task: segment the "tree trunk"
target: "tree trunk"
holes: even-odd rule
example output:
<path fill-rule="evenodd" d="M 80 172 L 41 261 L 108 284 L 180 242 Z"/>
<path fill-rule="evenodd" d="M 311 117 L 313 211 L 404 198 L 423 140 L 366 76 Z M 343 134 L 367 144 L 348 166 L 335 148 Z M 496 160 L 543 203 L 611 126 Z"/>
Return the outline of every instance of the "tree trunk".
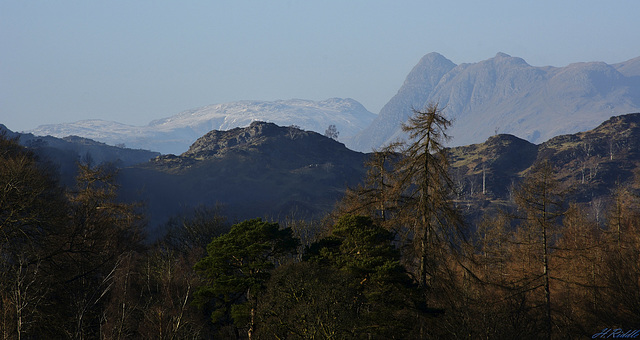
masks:
<path fill-rule="evenodd" d="M 543 260 L 544 292 L 545 290 L 545 309 L 546 327 L 547 339 L 551 339 L 552 326 L 551 313 L 550 285 L 549 280 L 548 241 L 547 229 L 548 225 L 547 221 L 548 217 L 547 210 L 548 198 L 548 194 L 546 186 L 541 189 L 543 190 L 542 195 L 542 236 Z M 549 179 L 545 176 L 549 175 L 545 173 L 544 178 L 545 184 Z"/>
<path fill-rule="evenodd" d="M 544 281 L 545 299 L 546 327 L 547 335 L 547 339 L 551 339 L 552 324 L 551 319 L 551 311 L 549 273 L 548 253 L 547 240 L 547 235 L 546 226 L 543 226 L 543 269 Z"/>

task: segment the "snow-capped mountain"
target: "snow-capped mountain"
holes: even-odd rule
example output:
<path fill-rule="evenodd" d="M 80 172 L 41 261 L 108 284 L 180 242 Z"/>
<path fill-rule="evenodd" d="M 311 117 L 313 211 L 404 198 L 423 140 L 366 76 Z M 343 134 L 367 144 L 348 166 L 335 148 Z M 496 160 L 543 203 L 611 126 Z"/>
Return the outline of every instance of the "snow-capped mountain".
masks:
<path fill-rule="evenodd" d="M 71 123 L 47 125 L 43 125 L 28 132 L 38 135 L 48 135 L 59 137 L 74 135 L 89 138 L 112 145 L 125 144 L 127 147 L 145 149 L 167 153 L 179 154 L 187 150 L 194 141 L 211 130 L 227 130 L 237 127 L 247 127 L 254 121 L 262 121 L 274 123 L 282 126 L 297 125 L 303 129 L 323 133 L 329 125 L 335 125 L 339 133 L 339 140 L 353 136 L 369 125 L 376 116 L 355 100 L 351 99 L 332 98 L 322 101 L 314 101 L 297 99 L 272 101 L 242 101 L 211 105 L 186 111 L 170 117 L 153 121 L 146 126 L 134 126 L 102 120 L 85 120 Z"/>
<path fill-rule="evenodd" d="M 430 103 L 437 103 L 454 122 L 448 133 L 452 136 L 451 145 L 456 146 L 478 143 L 497 133 L 509 133 L 534 143 L 541 143 L 555 136 L 589 130 L 611 116 L 640 111 L 640 58 L 612 65 L 601 62 L 576 63 L 563 67 L 537 67 L 527 64 L 523 59 L 499 53 L 493 58 L 475 63 L 457 65 L 436 52 L 423 57 L 410 73 L 396 95 L 384 106 L 372 124 L 348 142 L 347 146 L 355 150 L 367 151 L 406 137 L 400 127 L 412 113 L 412 108 L 421 109 Z"/>

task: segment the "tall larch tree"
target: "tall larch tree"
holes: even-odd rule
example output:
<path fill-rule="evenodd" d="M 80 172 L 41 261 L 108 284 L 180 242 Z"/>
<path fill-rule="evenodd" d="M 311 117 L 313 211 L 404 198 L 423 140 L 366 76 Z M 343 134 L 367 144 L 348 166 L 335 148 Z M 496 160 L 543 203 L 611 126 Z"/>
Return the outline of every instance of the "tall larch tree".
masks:
<path fill-rule="evenodd" d="M 448 249 L 454 249 L 459 246 L 459 242 L 463 237 L 461 228 L 462 220 L 452 201 L 454 191 L 454 185 L 449 173 L 449 164 L 444 143 L 448 141 L 449 137 L 446 132 L 452 123 L 443 113 L 437 104 L 430 104 L 423 110 L 414 110 L 414 114 L 407 123 L 403 125 L 403 130 L 409 134 L 409 142 L 401 148 L 402 158 L 397 165 L 397 192 L 401 196 L 400 201 L 404 203 L 405 209 L 403 216 L 409 218 L 408 224 L 414 236 L 418 260 L 418 282 L 425 287 L 433 274 L 433 269 L 430 264 L 432 255 L 438 252 L 434 248 L 444 246 Z"/>
<path fill-rule="evenodd" d="M 521 230 L 526 236 L 518 241 L 532 252 L 534 264 L 538 258 L 541 271 L 541 275 L 534 275 L 533 283 L 537 277 L 541 278 L 544 291 L 544 314 L 546 338 L 550 339 L 552 331 L 550 276 L 549 260 L 554 238 L 564 212 L 564 195 L 551 164 L 547 160 L 536 165 L 525 178 L 515 193 L 516 204 L 521 213 L 520 218 L 522 222 Z"/>

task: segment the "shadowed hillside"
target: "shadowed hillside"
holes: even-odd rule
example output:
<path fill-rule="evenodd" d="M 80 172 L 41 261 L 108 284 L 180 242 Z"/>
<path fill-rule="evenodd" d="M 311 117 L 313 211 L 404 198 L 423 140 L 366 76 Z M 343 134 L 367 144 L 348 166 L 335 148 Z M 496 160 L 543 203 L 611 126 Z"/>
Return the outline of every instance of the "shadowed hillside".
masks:
<path fill-rule="evenodd" d="M 239 218 L 266 217 L 281 219 L 288 217 L 318 218 L 330 211 L 347 186 L 354 186 L 363 178 L 365 154 L 348 150 L 343 144 L 314 132 L 304 131 L 294 127 L 280 127 L 271 123 L 255 122 L 246 128 L 238 128 L 227 131 L 211 131 L 199 139 L 184 154 L 159 156 L 148 163 L 123 170 L 122 174 L 123 194 L 128 200 L 140 200 L 147 203 L 152 224 L 162 223 L 168 216 L 199 205 L 211 205 L 217 202 L 224 203 L 232 216 Z"/>

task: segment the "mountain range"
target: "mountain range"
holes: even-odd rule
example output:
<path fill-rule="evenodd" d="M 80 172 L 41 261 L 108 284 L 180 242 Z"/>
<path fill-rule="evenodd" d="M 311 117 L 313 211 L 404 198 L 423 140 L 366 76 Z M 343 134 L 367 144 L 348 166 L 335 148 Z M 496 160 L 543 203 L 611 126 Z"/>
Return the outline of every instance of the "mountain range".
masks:
<path fill-rule="evenodd" d="M 640 111 L 640 58 L 612 65 L 601 62 L 574 63 L 564 67 L 537 67 L 527 64 L 523 59 L 499 53 L 493 58 L 475 63 L 456 64 L 437 53 L 431 53 L 424 56 L 408 75 L 400 89 L 382 109 L 374 121 L 360 133 L 345 143 L 354 150 L 367 151 L 406 137 L 400 127 L 412 113 L 412 109 L 420 110 L 430 103 L 436 103 L 454 123 L 449 133 L 452 138 L 449 145 L 456 146 L 478 143 L 497 133 L 511 134 L 535 143 L 540 143 L 558 135 L 583 131 L 593 128 L 611 116 Z"/>
<path fill-rule="evenodd" d="M 180 154 L 188 149 L 195 140 L 211 130 L 228 130 L 233 128 L 249 126 L 253 121 L 266 121 L 285 126 L 295 125 L 307 130 L 323 133 L 331 125 L 335 125 L 339 133 L 339 138 L 349 138 L 359 132 L 375 118 L 374 114 L 368 111 L 359 103 L 352 99 L 333 98 L 321 101 L 314 101 L 297 99 L 273 101 L 243 101 L 212 105 L 189 110 L 167 118 L 152 121 L 147 126 L 134 126 L 103 120 L 85 120 L 71 123 L 43 125 L 27 132 L 37 135 L 63 137 L 72 135 L 85 137 L 113 145 L 126 145 L 127 147 L 157 151 L 166 154 Z"/>
<path fill-rule="evenodd" d="M 430 103 L 437 103 L 447 116 L 456 121 L 450 132 L 450 147 L 478 143 L 497 133 L 512 134 L 533 143 L 540 143 L 558 135 L 583 131 L 593 128 L 611 116 L 640 111 L 640 57 L 612 65 L 601 62 L 581 62 L 562 67 L 536 67 L 528 64 L 522 59 L 499 52 L 495 57 L 478 62 L 457 65 L 438 53 L 429 53 L 423 57 L 407 76 L 399 90 L 381 110 L 377 116 L 367 110 L 355 100 L 334 98 L 322 101 L 295 100 L 263 101 L 243 101 L 212 105 L 185 111 L 174 116 L 153 121 L 145 126 L 133 126 L 101 120 L 87 120 L 64 124 L 44 125 L 29 131 L 34 134 L 61 137 L 76 135 L 111 144 L 158 151 L 164 154 L 179 154 L 186 151 L 195 140 L 211 130 L 224 130 L 247 126 L 254 121 L 267 121 L 283 126 L 295 125 L 307 130 L 323 133 L 329 125 L 335 125 L 340 133 L 339 139 L 353 150 L 367 152 L 406 137 L 400 128 L 415 109 L 421 109 Z"/>
<path fill-rule="evenodd" d="M 290 219 L 317 219 L 330 212 L 348 187 L 355 187 L 363 181 L 366 171 L 364 164 L 370 155 L 350 150 L 342 143 L 312 131 L 306 131 L 294 126 L 283 127 L 272 123 L 254 122 L 247 127 L 224 131 L 212 130 L 194 142 L 188 150 L 179 155 L 160 155 L 141 150 L 122 149 L 78 137 L 63 139 L 16 134 L 4 129 L 5 134 L 20 137 L 20 141 L 43 159 L 59 166 L 63 177 L 72 176 L 74 163 L 81 158 L 95 158 L 95 164 L 112 161 L 119 169 L 120 199 L 126 202 L 143 202 L 149 223 L 150 237 L 162 234 L 161 227 L 170 217 L 187 213 L 198 207 L 222 203 L 230 218 L 238 220 L 257 217 L 279 220 Z M 482 143 L 449 148 L 450 172 L 455 184 L 458 204 L 472 214 L 497 205 L 509 205 L 513 188 L 537 162 L 548 160 L 552 164 L 563 187 L 571 188 L 565 199 L 579 203 L 606 201 L 617 186 L 638 187 L 637 173 L 640 168 L 640 112 L 610 118 L 592 130 L 557 136 L 543 143 L 535 144 L 510 134 L 495 134 Z"/>
<path fill-rule="evenodd" d="M 364 163 L 370 155 L 350 150 L 343 144 L 314 132 L 262 122 L 254 122 L 248 127 L 222 131 L 211 131 L 196 141 L 189 150 L 180 155 L 161 155 L 148 162 L 121 169 L 122 198 L 129 201 L 140 201 L 146 204 L 152 227 L 158 227 L 171 216 L 183 213 L 201 205 L 210 206 L 220 202 L 225 205 L 229 214 L 238 219 L 264 217 L 281 220 L 289 218 L 314 219 L 329 213 L 348 187 L 355 187 L 364 180 L 366 170 Z M 567 196 L 567 201 L 590 202 L 599 197 L 606 199 L 617 185 L 637 186 L 635 174 L 640 167 L 640 113 L 612 117 L 592 130 L 574 134 L 560 135 L 538 145 L 512 135 L 500 134 L 492 136 L 482 143 L 450 148 L 451 174 L 457 189 L 457 201 L 466 206 L 480 208 L 469 210 L 479 213 L 491 203 L 508 204 L 513 186 L 527 174 L 535 163 L 546 160 L 552 163 L 563 186 L 572 189 Z"/>

